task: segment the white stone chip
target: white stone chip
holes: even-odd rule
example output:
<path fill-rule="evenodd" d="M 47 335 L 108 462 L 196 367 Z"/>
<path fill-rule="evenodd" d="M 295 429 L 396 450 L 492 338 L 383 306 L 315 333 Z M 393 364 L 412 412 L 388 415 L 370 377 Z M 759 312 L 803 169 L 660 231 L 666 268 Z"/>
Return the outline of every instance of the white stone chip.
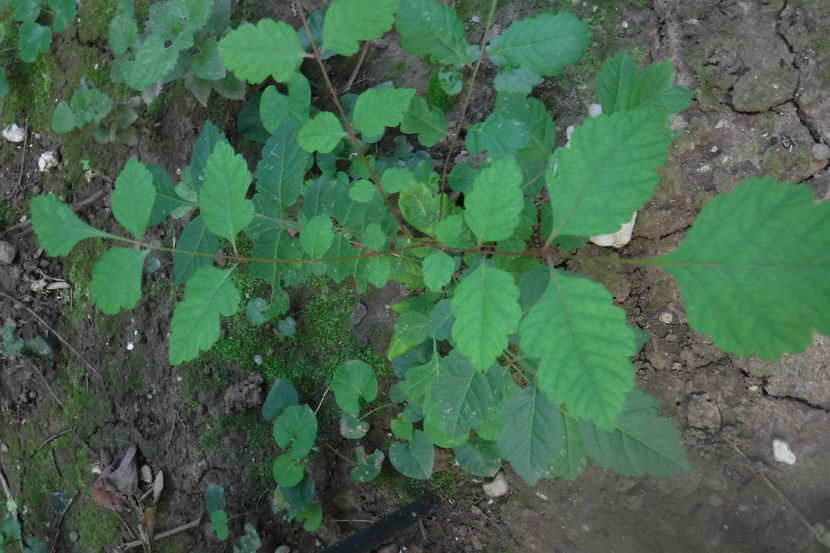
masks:
<path fill-rule="evenodd" d="M 590 117 L 595 117 L 601 114 L 602 114 L 602 108 L 601 104 L 593 103 L 588 106 L 588 113 Z"/>
<path fill-rule="evenodd" d="M 14 123 L 4 128 L 2 132 L 3 137 L 7 140 L 11 142 L 17 143 L 25 141 L 25 130 L 17 125 L 18 124 Z"/>
<path fill-rule="evenodd" d="M 481 486 L 486 495 L 491 498 L 495 498 L 503 496 L 507 494 L 509 490 L 508 482 L 503 472 L 500 471 L 495 477 L 492 482 L 486 483 Z"/>
<path fill-rule="evenodd" d="M 40 155 L 38 162 L 38 167 L 41 173 L 45 173 L 50 171 L 58 166 L 60 162 L 57 155 L 54 151 L 49 150 Z"/>
<path fill-rule="evenodd" d="M 590 241 L 598 246 L 620 248 L 628 244 L 631 239 L 637 216 L 637 212 L 635 212 L 630 221 L 622 225 L 619 231 L 611 234 L 599 235 L 590 237 Z"/>
<path fill-rule="evenodd" d="M 791 465 L 794 465 L 796 461 L 796 456 L 786 441 L 779 439 L 773 439 L 772 444 L 774 459 L 779 462 Z"/>

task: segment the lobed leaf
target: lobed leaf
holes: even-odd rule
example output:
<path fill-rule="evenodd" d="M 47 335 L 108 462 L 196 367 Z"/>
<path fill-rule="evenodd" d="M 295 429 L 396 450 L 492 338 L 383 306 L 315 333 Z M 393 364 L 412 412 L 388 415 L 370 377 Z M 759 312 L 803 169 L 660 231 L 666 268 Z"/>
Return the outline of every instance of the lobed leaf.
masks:
<path fill-rule="evenodd" d="M 311 153 L 315 152 L 328 153 L 332 151 L 346 134 L 340 122 L 334 114 L 330 112 L 325 111 L 319 113 L 313 118 L 306 121 L 303 125 L 299 133 L 297 140 L 298 144 L 307 152 Z"/>
<path fill-rule="evenodd" d="M 385 127 L 394 127 L 400 124 L 415 94 L 415 89 L 386 87 L 381 89 L 371 88 L 366 90 L 358 96 L 354 109 L 353 122 L 354 127 L 365 136 L 372 137 L 382 135 Z"/>
<path fill-rule="evenodd" d="M 333 0 L 326 11 L 323 27 L 323 44 L 320 51 L 330 50 L 338 54 L 350 56 L 358 52 L 360 41 L 375 40 L 391 29 L 394 21 L 394 16 L 399 4 L 400 0 Z"/>
<path fill-rule="evenodd" d="M 213 233 L 226 239 L 235 244 L 237 234 L 251 222 L 254 216 L 254 205 L 246 197 L 251 178 L 245 159 L 226 142 L 220 141 L 215 146 L 206 163 L 204 173 L 204 182 L 199 192 L 199 204 L 206 227 Z"/>
<path fill-rule="evenodd" d="M 305 470 L 303 466 L 299 464 L 297 460 L 290 455 L 286 454 L 282 454 L 275 458 L 272 464 L 272 474 L 275 482 L 280 486 L 292 487 L 300 483 L 305 475 Z"/>
<path fill-rule="evenodd" d="M 112 247 L 104 254 L 94 266 L 92 277 L 89 288 L 90 295 L 95 303 L 104 314 L 111 315 L 118 313 L 122 309 L 133 309 L 141 297 L 141 279 L 144 262 L 149 250 L 140 250 L 117 247 Z"/>
<path fill-rule="evenodd" d="M 232 270 L 221 270 L 207 264 L 197 270 L 186 286 L 184 299 L 176 305 L 172 316 L 169 356 L 171 364 L 176 364 L 194 359 L 198 356 L 200 350 L 207 350 L 218 340 L 220 332 L 220 315 L 229 316 L 235 314 L 239 305 L 240 295 L 230 278 Z"/>
<path fill-rule="evenodd" d="M 645 108 L 629 112 L 618 112 L 608 116 L 602 115 L 589 119 L 572 134 L 570 147 L 557 149 L 552 157 L 553 171 L 547 174 L 547 183 L 553 202 L 553 230 L 549 237 L 557 237 L 561 235 L 590 236 L 616 232 L 651 195 L 660 178 L 655 169 L 664 164 L 671 139 L 664 111 L 653 108 Z"/>
<path fill-rule="evenodd" d="M 108 40 L 110 48 L 116 56 L 124 54 L 129 48 L 133 48 L 138 42 L 140 36 L 138 26 L 132 13 L 119 11 L 110 19 L 108 33 Z"/>
<path fill-rule="evenodd" d="M 542 76 L 555 76 L 561 73 L 565 65 L 576 63 L 590 44 L 592 35 L 590 27 L 574 15 L 567 13 L 554 14 L 543 13 L 535 17 L 519 20 L 511 25 L 491 41 L 488 51 L 490 59 L 501 67 L 521 67 Z"/>
<path fill-rule="evenodd" d="M 514 471 L 529 485 L 535 485 L 559 456 L 562 445 L 562 416 L 559 411 L 537 387 L 529 386 L 506 400 L 501 412 L 501 419 L 504 423 L 504 428 L 498 439 L 498 448 L 502 457 L 510 462 Z"/>
<path fill-rule="evenodd" d="M 148 225 L 155 201 L 155 188 L 153 184 L 153 176 L 146 166 L 132 156 L 127 162 L 115 182 L 115 188 L 112 194 L 112 210 L 115 217 L 136 239 L 141 240 Z"/>
<path fill-rule="evenodd" d="M 521 213 L 524 207 L 524 197 L 520 187 L 522 183 L 522 173 L 514 158 L 506 157 L 493 163 L 479 172 L 474 181 L 472 189 L 465 197 L 464 220 L 475 235 L 479 243 L 504 240 L 511 237 L 519 223 Z"/>
<path fill-rule="evenodd" d="M 629 393 L 626 405 L 613 430 L 601 430 L 588 421 L 581 421 L 581 428 L 587 453 L 601 466 L 624 476 L 641 477 L 646 475 L 665 476 L 689 471 L 691 468 L 684 448 L 680 443 L 681 433 L 672 421 L 659 416 L 660 405 L 656 399 L 643 393 L 639 388 L 633 388 Z"/>
<path fill-rule="evenodd" d="M 361 410 L 359 401 L 361 397 L 367 403 L 372 401 L 377 397 L 378 389 L 378 382 L 372 367 L 362 361 L 356 360 L 350 360 L 342 363 L 336 368 L 332 378 L 331 385 L 337 404 L 344 412 L 356 415 Z"/>
<path fill-rule="evenodd" d="M 626 52 L 621 52 L 603 63 L 602 70 L 596 75 L 596 87 L 604 113 L 608 115 L 618 111 L 631 111 L 641 107 L 650 106 L 660 108 L 669 113 L 677 113 L 687 108 L 692 100 L 692 91 L 682 87 L 674 86 L 676 75 L 675 69 L 670 62 L 666 61 L 649 65 L 640 72 L 636 64 Z"/>
<path fill-rule="evenodd" d="M 518 329 L 521 310 L 518 303 L 519 291 L 512 276 L 506 272 L 488 265 L 483 260 L 477 268 L 465 276 L 457 286 L 452 302 L 452 312 L 456 319 L 452 332 L 452 338 L 458 350 L 470 359 L 472 366 L 479 370 L 486 370 L 508 345 L 508 337 Z"/>
<path fill-rule="evenodd" d="M 436 106 L 430 107 L 424 98 L 417 96 L 413 97 L 408 109 L 404 114 L 400 127 L 402 132 L 409 134 L 418 134 L 418 142 L 425 147 L 431 147 L 448 134 L 446 118 L 443 111 Z"/>
<path fill-rule="evenodd" d="M 304 52 L 294 29 L 286 23 L 263 18 L 255 25 L 247 23 L 228 33 L 219 41 L 219 52 L 227 68 L 239 78 L 254 84 L 262 83 L 269 75 L 279 82 L 287 82 L 300 66 L 304 56 Z"/>
<path fill-rule="evenodd" d="M 68 254 L 77 242 L 86 238 L 95 237 L 116 237 L 92 227 L 78 218 L 67 204 L 54 195 L 40 195 L 32 198 L 31 205 L 32 226 L 41 245 L 50 256 L 63 256 Z"/>
<path fill-rule="evenodd" d="M 381 450 L 377 450 L 370 455 L 366 455 L 363 447 L 358 447 L 353 452 L 356 464 L 354 468 L 351 469 L 350 474 L 352 478 L 355 482 L 362 483 L 369 482 L 375 479 L 380 473 L 383 461 L 385 457 Z"/>
<path fill-rule="evenodd" d="M 122 71 L 124 82 L 133 89 L 144 90 L 162 79 L 165 75 L 175 67 L 180 51 L 175 48 L 166 46 L 164 38 L 156 34 L 150 34 L 135 51 L 133 57 L 125 62 Z"/>
<path fill-rule="evenodd" d="M 48 0 L 47 4 L 52 12 L 53 17 L 52 24 L 52 30 L 55 32 L 62 32 L 66 30 L 71 22 L 76 18 L 76 14 L 77 0 Z"/>
<path fill-rule="evenodd" d="M 468 45 L 463 21 L 458 16 L 455 10 L 451 7 L 433 0 L 401 0 L 396 20 L 396 29 L 400 35 L 401 45 L 408 53 L 416 55 L 428 55 L 433 63 L 448 66 L 470 65 L 477 57 L 477 49 Z"/>
<path fill-rule="evenodd" d="M 815 203 L 811 188 L 765 179 L 747 179 L 730 193 L 717 196 L 706 205 L 679 247 L 669 254 L 654 260 L 651 264 L 665 268 L 679 281 L 690 326 L 709 335 L 719 348 L 743 356 L 755 354 L 764 359 L 777 359 L 782 353 L 804 351 L 812 341 L 813 331 L 830 336 L 830 202 Z"/>
<path fill-rule="evenodd" d="M 569 412 L 580 419 L 588 419 L 604 429 L 612 427 L 625 404 L 627 394 L 633 386 L 635 371 L 630 359 L 639 349 L 633 332 L 626 322 L 625 311 L 613 305 L 612 295 L 602 285 L 582 276 L 562 270 L 550 272 L 549 282 L 543 294 L 523 319 L 520 328 L 520 345 L 527 355 L 540 359 L 538 370 L 538 388 L 554 402 L 567 404 Z"/>

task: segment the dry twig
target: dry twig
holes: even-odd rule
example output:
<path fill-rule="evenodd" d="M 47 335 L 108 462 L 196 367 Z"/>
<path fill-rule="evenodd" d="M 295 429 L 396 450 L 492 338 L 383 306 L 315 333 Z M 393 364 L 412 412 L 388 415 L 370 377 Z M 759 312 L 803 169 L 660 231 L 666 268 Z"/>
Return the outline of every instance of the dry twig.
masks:
<path fill-rule="evenodd" d="M 51 545 L 50 549 L 50 553 L 54 553 L 57 545 L 63 522 L 68 511 L 74 502 L 80 491 L 76 491 L 62 511 L 59 518 L 56 529 L 54 538 Z"/>
<path fill-rule="evenodd" d="M 183 532 L 199 525 L 202 517 L 200 513 L 199 517 L 187 523 L 167 531 L 155 535 L 152 541 L 157 541 L 174 535 Z M 133 548 L 142 546 L 144 544 L 140 539 L 123 544 L 117 548 L 120 551 L 125 551 Z"/>

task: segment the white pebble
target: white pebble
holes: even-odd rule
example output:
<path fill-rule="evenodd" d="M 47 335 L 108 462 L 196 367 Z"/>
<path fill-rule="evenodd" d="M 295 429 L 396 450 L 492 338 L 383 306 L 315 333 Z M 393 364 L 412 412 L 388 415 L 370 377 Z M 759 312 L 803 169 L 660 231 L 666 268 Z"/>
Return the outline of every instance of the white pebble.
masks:
<path fill-rule="evenodd" d="M 590 117 L 595 117 L 601 114 L 602 114 L 602 108 L 601 104 L 593 103 L 588 106 L 588 113 Z"/>
<path fill-rule="evenodd" d="M 135 347 L 133 342 L 129 341 L 128 340 L 126 347 L 126 348 L 128 351 L 132 351 L 134 348 Z"/>
<path fill-rule="evenodd" d="M 786 441 L 779 439 L 773 439 L 772 444 L 774 459 L 779 462 L 791 465 L 794 465 L 796 461 L 796 457 L 790 446 Z"/>
<path fill-rule="evenodd" d="M 727 123 L 727 120 L 725 119 L 720 119 L 715 126 L 715 129 L 720 129 L 726 127 Z"/>
<path fill-rule="evenodd" d="M 629 23 L 627 21 L 623 21 L 621 24 L 621 26 L 623 29 L 627 29 L 629 27 Z"/>
<path fill-rule="evenodd" d="M 500 471 L 495 477 L 492 482 L 486 483 L 481 486 L 486 495 L 491 498 L 501 497 L 507 494 L 509 490 L 509 486 L 506 478 L 503 472 Z"/>
<path fill-rule="evenodd" d="M 12 124 L 6 127 L 2 132 L 3 137 L 7 140 L 11 142 L 17 143 L 25 141 L 25 130 L 17 125 L 16 123 L 12 123 Z"/>
<path fill-rule="evenodd" d="M 620 229 L 616 232 L 611 234 L 599 235 L 590 237 L 590 241 L 598 246 L 607 247 L 621 248 L 629 243 L 631 239 L 637 216 L 637 212 L 635 212 L 630 221 L 622 225 Z"/>
<path fill-rule="evenodd" d="M 664 312 L 659 315 L 659 320 L 663 323 L 667 325 L 672 324 L 673 322 L 673 315 L 668 312 Z"/>
<path fill-rule="evenodd" d="M 471 22 L 477 24 L 481 22 L 481 18 L 480 15 L 476 14 L 471 17 Z"/>
<path fill-rule="evenodd" d="M 45 173 L 50 171 L 55 168 L 59 165 L 59 160 L 55 152 L 50 150 L 45 152 L 41 154 L 38 160 L 38 167 L 41 173 Z"/>

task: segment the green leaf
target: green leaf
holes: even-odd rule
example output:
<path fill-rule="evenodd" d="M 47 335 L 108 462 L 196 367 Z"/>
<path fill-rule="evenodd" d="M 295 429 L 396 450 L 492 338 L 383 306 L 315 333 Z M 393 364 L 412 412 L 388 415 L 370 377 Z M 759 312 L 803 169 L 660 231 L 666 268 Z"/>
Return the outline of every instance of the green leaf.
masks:
<path fill-rule="evenodd" d="M 596 87 L 604 113 L 608 115 L 618 111 L 631 111 L 644 106 L 658 107 L 670 113 L 675 113 L 685 110 L 692 101 L 692 91 L 682 87 L 674 86 L 676 75 L 675 69 L 670 62 L 666 61 L 649 65 L 640 73 L 636 64 L 626 52 L 621 52 L 603 63 L 602 70 L 596 75 Z"/>
<path fill-rule="evenodd" d="M 74 92 L 70 102 L 70 107 L 75 113 L 77 120 L 77 126 L 91 122 L 100 122 L 109 114 L 112 109 L 113 104 L 110 98 L 103 92 L 93 87 L 87 85 Z"/>
<path fill-rule="evenodd" d="M 544 293 L 523 319 L 520 329 L 520 345 L 526 354 L 540 359 L 538 370 L 538 387 L 555 403 L 566 403 L 570 412 L 578 418 L 589 419 L 601 427 L 610 428 L 624 407 L 626 395 L 633 386 L 635 371 L 630 359 L 638 350 L 634 333 L 626 322 L 625 311 L 613 305 L 612 295 L 602 285 L 582 276 L 556 269 L 550 275 L 550 281 Z"/>
<path fill-rule="evenodd" d="M 9 91 L 9 85 L 5 70 L 0 69 L 0 100 L 6 97 Z"/>
<path fill-rule="evenodd" d="M 362 483 L 369 482 L 375 479 L 380 473 L 383 461 L 385 457 L 381 450 L 377 450 L 373 453 L 367 456 L 364 451 L 363 447 L 356 447 L 353 453 L 356 465 L 350 472 L 351 477 L 355 482 Z"/>
<path fill-rule="evenodd" d="M 409 134 L 418 134 L 418 142 L 425 147 L 431 147 L 448 134 L 447 123 L 443 110 L 436 106 L 430 107 L 424 98 L 417 96 L 413 97 L 408 109 L 404 114 L 400 127 L 402 132 Z"/>
<path fill-rule="evenodd" d="M 331 219 L 325 215 L 317 215 L 303 225 L 300 235 L 300 244 L 303 249 L 311 258 L 316 259 L 322 258 L 332 245 L 334 238 L 334 233 Z"/>
<path fill-rule="evenodd" d="M 424 282 L 427 288 L 432 291 L 439 291 L 449 283 L 457 268 L 456 260 L 446 253 L 439 251 L 427 257 L 423 260 L 422 267 L 424 278 Z"/>
<path fill-rule="evenodd" d="M 39 195 L 31 200 L 31 212 L 33 228 L 41 245 L 50 256 L 63 256 L 68 254 L 77 242 L 86 238 L 95 237 L 114 237 L 109 234 L 98 230 L 88 225 L 78 218 L 67 204 L 54 195 Z"/>
<path fill-rule="evenodd" d="M 214 37 L 208 36 L 202 39 L 197 45 L 197 49 L 198 53 L 191 58 L 191 69 L 196 78 L 213 81 L 224 78 L 226 74 L 226 68 L 220 56 L 217 42 Z"/>
<path fill-rule="evenodd" d="M 218 340 L 220 332 L 220 315 L 230 316 L 236 313 L 239 305 L 240 295 L 230 278 L 232 270 L 221 270 L 211 266 L 203 266 L 197 270 L 186 286 L 184 300 L 179 302 L 174 309 L 171 325 L 170 347 L 169 354 L 171 365 L 194 359 L 198 356 L 200 350 L 207 350 Z"/>
<path fill-rule="evenodd" d="M 339 427 L 340 429 L 340 433 L 344 438 L 353 440 L 363 438 L 370 429 L 370 424 L 354 415 L 345 412 L 341 414 Z"/>
<path fill-rule="evenodd" d="M 528 128 L 528 144 L 517 151 L 515 156 L 522 169 L 525 181 L 523 185 L 526 194 L 539 195 L 543 187 L 545 174 L 548 170 L 548 161 L 556 141 L 556 127 L 552 118 L 545 105 L 537 99 L 526 97 L 520 94 L 501 93 L 497 97 L 497 101 L 494 110 L 504 117 L 524 123 Z"/>
<path fill-rule="evenodd" d="M 276 378 L 273 383 L 263 404 L 261 410 L 262 415 L 265 420 L 270 422 L 277 418 L 286 408 L 298 404 L 298 394 L 295 388 L 287 381 L 281 378 Z"/>
<path fill-rule="evenodd" d="M 376 186 L 371 182 L 365 179 L 361 179 L 353 182 L 352 186 L 349 190 L 349 198 L 358 203 L 367 203 L 371 201 L 376 192 Z"/>
<path fill-rule="evenodd" d="M 423 421 L 423 431 L 432 443 L 440 448 L 447 449 L 455 448 L 465 442 L 469 439 L 469 432 L 464 432 L 454 435 L 447 432 L 433 414 L 427 414 Z"/>
<path fill-rule="evenodd" d="M 204 172 L 207 161 L 215 146 L 219 142 L 227 142 L 225 135 L 208 119 L 204 125 L 196 142 L 193 148 L 190 167 L 194 188 L 198 191 L 204 181 Z"/>
<path fill-rule="evenodd" d="M 498 472 L 502 465 L 495 442 L 485 441 L 477 436 L 453 449 L 457 461 L 464 471 L 475 476 L 490 478 L 494 476 Z"/>
<path fill-rule="evenodd" d="M 171 47 L 166 47 L 164 39 L 160 35 L 150 34 L 135 51 L 134 57 L 125 62 L 123 69 L 124 82 L 133 89 L 144 90 L 159 81 L 170 71 L 174 68 L 179 57 L 179 50 Z"/>
<path fill-rule="evenodd" d="M 170 176 L 164 168 L 157 164 L 150 164 L 146 166 L 151 173 L 153 178 L 152 183 L 155 190 L 155 199 L 152 212 L 147 226 L 152 226 L 163 222 L 169 215 L 173 214 L 175 218 L 179 218 L 195 207 L 195 203 L 191 203 L 177 194 L 171 180 Z"/>
<path fill-rule="evenodd" d="M 402 313 L 394 326 L 391 340 L 387 354 L 389 359 L 391 360 L 405 353 L 418 345 L 426 339 L 428 332 L 429 320 L 427 316 L 417 311 L 407 311 Z"/>
<path fill-rule="evenodd" d="M 150 219 L 155 199 L 155 188 L 153 184 L 153 176 L 146 166 L 132 156 L 127 162 L 115 182 L 115 188 L 112 194 L 112 210 L 115 217 L 136 239 L 141 240 Z"/>
<path fill-rule="evenodd" d="M 413 173 L 409 169 L 392 167 L 385 170 L 382 175 L 381 180 L 381 186 L 385 193 L 390 194 L 398 193 L 408 186 L 415 183 L 415 179 Z"/>
<path fill-rule="evenodd" d="M 433 351 L 432 356 L 426 363 L 409 368 L 406 372 L 403 382 L 403 387 L 407 397 L 411 400 L 421 400 L 425 398 L 433 388 L 434 383 L 440 374 L 442 357 L 438 354 L 437 347 L 433 342 Z"/>
<path fill-rule="evenodd" d="M 665 268 L 678 280 L 683 296 L 689 323 L 695 330 L 708 334 L 719 348 L 743 356 L 754 354 L 771 361 L 786 352 L 801 352 L 810 345 L 814 331 L 830 336 L 830 202 L 816 203 L 811 188 L 765 179 L 748 179 L 728 194 L 716 196 L 705 207 L 679 247 L 669 254 L 650 263 Z"/>
<path fill-rule="evenodd" d="M 519 291 L 511 274 L 492 267 L 482 261 L 477 268 L 465 276 L 456 289 L 452 302 L 452 311 L 456 318 L 452 333 L 453 340 L 459 351 L 469 358 L 473 366 L 479 370 L 486 370 L 508 345 L 508 337 L 518 329 L 521 310 L 518 303 Z"/>
<path fill-rule="evenodd" d="M 112 247 L 99 260 L 94 267 L 89 289 L 90 295 L 95 303 L 104 314 L 111 315 L 116 314 L 121 309 L 133 309 L 141 297 L 141 279 L 144 262 L 149 250 L 140 250 L 117 247 Z"/>
<path fill-rule="evenodd" d="M 428 417 L 434 419 L 451 436 L 458 436 L 483 423 L 488 413 L 488 407 L 493 398 L 493 394 L 485 374 L 475 369 L 468 360 L 456 350 L 452 350 L 449 355 L 442 360 L 442 369 L 432 388 L 431 400 L 426 409 Z"/>
<path fill-rule="evenodd" d="M 114 15 L 109 23 L 109 30 L 108 37 L 110 49 L 118 56 L 124 54 L 129 48 L 133 48 L 138 43 L 139 37 L 139 29 L 134 17 L 131 13 L 119 12 Z"/>
<path fill-rule="evenodd" d="M 522 67 L 540 76 L 555 76 L 561 73 L 565 65 L 576 63 L 590 44 L 592 35 L 591 28 L 574 15 L 567 13 L 554 14 L 544 13 L 536 17 L 519 20 L 511 25 L 491 41 L 488 51 L 491 60 L 498 65 L 504 67 Z"/>
<path fill-rule="evenodd" d="M 542 82 L 542 77 L 531 71 L 523 67 L 518 67 L 514 68 L 506 68 L 501 70 L 494 80 L 494 86 L 497 92 L 514 93 L 526 96 L 531 93 L 533 88 Z"/>
<path fill-rule="evenodd" d="M 55 132 L 60 134 L 67 133 L 83 125 L 83 123 L 77 115 L 70 107 L 66 101 L 61 101 L 56 107 L 51 119 L 51 127 Z"/>
<path fill-rule="evenodd" d="M 355 360 L 350 360 L 342 363 L 335 369 L 331 383 L 337 404 L 345 413 L 358 414 L 360 410 L 360 401 L 361 397 L 367 403 L 372 401 L 377 397 L 378 387 L 378 382 L 373 369 L 363 361 Z"/>
<path fill-rule="evenodd" d="M 274 459 L 272 466 L 272 474 L 276 483 L 281 486 L 291 487 L 299 484 L 302 480 L 305 473 L 304 467 L 298 463 L 298 461 L 288 454 L 282 454 Z"/>
<path fill-rule="evenodd" d="M 581 427 L 587 452 L 599 465 L 624 476 L 641 477 L 646 475 L 665 476 L 690 471 L 691 467 L 684 449 L 680 443 L 681 433 L 672 421 L 659 416 L 660 403 L 656 399 L 643 393 L 639 388 L 633 388 L 629 394 L 627 404 L 614 429 L 609 431 L 600 430 L 588 421 L 582 421 Z"/>
<path fill-rule="evenodd" d="M 412 440 L 414 435 L 413 423 L 407 419 L 405 417 L 403 413 L 399 413 L 396 418 L 391 421 L 390 427 L 394 436 L 401 440 L 408 441 Z"/>
<path fill-rule="evenodd" d="M 400 442 L 393 442 L 389 449 L 389 457 L 392 464 L 399 472 L 410 478 L 421 480 L 427 480 L 432 474 L 435 457 L 435 451 L 432 443 L 422 430 L 415 430 L 412 441 L 408 444 Z"/>
<path fill-rule="evenodd" d="M 377 288 L 381 288 L 387 284 L 391 271 L 391 267 L 389 258 L 385 257 L 376 256 L 369 259 L 368 260 L 365 265 L 365 273 L 367 280 Z"/>
<path fill-rule="evenodd" d="M 398 200 L 398 205 L 405 220 L 414 227 L 420 231 L 430 235 L 434 234 L 434 227 L 437 222 L 440 203 L 439 197 L 434 195 L 427 185 L 420 182 L 415 182 L 408 185 L 401 190 Z"/>
<path fill-rule="evenodd" d="M 562 446 L 562 416 L 557 408 L 536 387 L 530 386 L 507 400 L 502 408 L 501 419 L 505 425 L 498 439 L 498 448 L 502 457 L 509 461 L 514 471 L 530 485 L 535 485 L 559 456 Z"/>
<path fill-rule="evenodd" d="M 19 35 L 18 48 L 21 60 L 28 63 L 34 62 L 40 54 L 48 52 L 52 39 L 51 29 L 36 23 L 32 20 L 25 20 L 19 28 Z"/>
<path fill-rule="evenodd" d="M 229 531 L 227 525 L 227 513 L 223 510 L 217 510 L 219 511 L 214 511 L 210 514 L 211 526 L 216 534 L 218 539 L 223 541 L 229 537 Z"/>
<path fill-rule="evenodd" d="M 48 5 L 53 14 L 52 29 L 55 32 L 62 32 L 66 30 L 71 22 L 76 18 L 76 12 L 77 0 L 48 0 Z"/>
<path fill-rule="evenodd" d="M 13 11 L 12 12 L 13 18 L 17 21 L 23 22 L 28 21 L 34 21 L 40 15 L 42 0 L 13 0 L 11 3 Z"/>
<path fill-rule="evenodd" d="M 261 540 L 254 526 L 247 522 L 244 526 L 245 534 L 240 537 L 236 545 L 234 544 L 233 553 L 256 553 L 262 545 Z"/>
<path fill-rule="evenodd" d="M 477 50 L 471 49 L 466 40 L 464 24 L 453 8 L 433 0 L 402 0 L 396 21 L 396 28 L 401 36 L 401 45 L 409 53 L 415 55 L 428 55 L 434 63 L 447 66 L 468 65 L 475 61 Z"/>
<path fill-rule="evenodd" d="M 395 14 L 400 0 L 334 0 L 329 6 L 326 12 L 323 27 L 323 44 L 320 51 L 330 50 L 342 55 L 350 56 L 358 52 L 359 46 L 359 41 L 368 41 L 377 39 L 392 28 Z"/>
<path fill-rule="evenodd" d="M 318 424 L 315 414 L 307 404 L 288 406 L 279 416 L 274 423 L 273 433 L 276 443 L 282 448 L 289 448 L 289 455 L 298 460 L 302 459 L 311 451 L 317 434 Z"/>
<path fill-rule="evenodd" d="M 205 494 L 205 503 L 207 512 L 212 513 L 216 511 L 223 510 L 227 507 L 225 492 L 222 486 L 214 484 L 210 484 L 206 489 Z"/>
<path fill-rule="evenodd" d="M 514 158 L 506 157 L 493 163 L 479 172 L 474 181 L 472 190 L 466 195 L 464 217 L 467 224 L 476 236 L 479 243 L 504 240 L 511 237 L 520 220 L 520 215 L 524 207 L 524 198 L 520 187 L 522 183 L 522 173 Z"/>
<path fill-rule="evenodd" d="M 315 531 L 320 525 L 322 521 L 322 509 L 321 505 L 315 503 L 310 505 L 298 515 L 298 521 L 302 521 L 304 530 L 311 532 Z"/>
<path fill-rule="evenodd" d="M 487 150 L 492 158 L 496 159 L 514 155 L 521 148 L 525 147 L 529 141 L 528 128 L 525 123 L 511 119 L 507 119 L 497 113 L 493 113 L 483 122 L 470 127 L 466 136 L 468 150 L 475 155 Z"/>
<path fill-rule="evenodd" d="M 561 454 L 551 467 L 549 473 L 549 477 L 562 477 L 573 482 L 580 475 L 586 464 L 586 457 L 587 453 L 579 421 L 566 412 L 562 412 L 564 424 L 563 429 L 563 450 Z"/>
<path fill-rule="evenodd" d="M 287 82 L 300 66 L 304 56 L 304 52 L 294 29 L 285 22 L 276 22 L 271 19 L 262 19 L 255 25 L 246 23 L 224 36 L 219 43 L 219 52 L 226 66 L 230 70 L 240 79 L 256 84 L 265 80 L 269 75 L 279 82 Z"/>
<path fill-rule="evenodd" d="M 286 120 L 291 120 L 297 128 L 301 127 L 309 117 L 309 110 L 311 98 L 311 90 L 307 79 L 301 73 L 294 73 L 287 82 L 288 95 L 281 94 L 273 85 L 268 87 L 264 90 L 260 100 L 260 115 L 263 126 L 272 133 Z"/>
<path fill-rule="evenodd" d="M 251 181 L 246 162 L 241 154 L 235 154 L 234 149 L 225 142 L 218 142 L 209 157 L 205 166 L 204 181 L 199 194 L 199 204 L 205 224 L 211 232 L 226 239 L 235 244 L 237 234 L 251 222 L 254 216 L 254 203 L 245 198 Z"/>
<path fill-rule="evenodd" d="M 0 538 L 5 538 L 7 537 L 13 540 L 21 539 L 21 529 L 20 524 L 16 517 L 9 513 L 0 525 Z M 4 542 L 0 542 L 1 545 Z"/>
<path fill-rule="evenodd" d="M 340 122 L 334 114 L 330 112 L 324 111 L 319 113 L 313 118 L 306 121 L 301 129 L 297 140 L 299 145 L 307 152 L 311 153 L 315 152 L 328 153 L 332 151 L 346 134 Z"/>
<path fill-rule="evenodd" d="M 280 213 L 293 206 L 300 194 L 306 169 L 311 156 L 297 144 L 298 133 L 297 128 L 292 122 L 283 121 L 272 133 L 262 150 L 261 159 L 257 165 L 255 174 L 257 191 L 278 207 Z"/>
<path fill-rule="evenodd" d="M 186 282 L 202 267 L 212 265 L 213 261 L 212 255 L 217 253 L 219 248 L 218 237 L 209 231 L 205 225 L 202 216 L 196 216 L 184 229 L 179 237 L 177 247 L 180 251 L 173 254 L 175 278 L 175 284 L 181 284 Z M 195 255 L 200 253 L 209 255 Z M 182 252 L 193 252 L 192 254 Z"/>
<path fill-rule="evenodd" d="M 650 197 L 660 178 L 655 169 L 664 164 L 671 139 L 664 112 L 653 108 L 645 108 L 630 112 L 617 112 L 610 116 L 602 115 L 589 119 L 572 134 L 570 147 L 557 149 L 552 158 L 554 173 L 548 172 L 548 186 L 553 202 L 554 228 L 550 236 L 557 237 L 561 235 L 590 236 L 616 232 Z"/>
<path fill-rule="evenodd" d="M 354 109 L 353 122 L 355 129 L 367 136 L 372 137 L 382 135 L 385 127 L 394 127 L 400 124 L 415 94 L 415 90 L 410 88 L 402 88 L 386 87 L 381 89 L 371 88 L 366 90 L 358 96 Z"/>
<path fill-rule="evenodd" d="M 27 546 L 23 548 L 23 553 L 49 553 L 49 546 L 44 542 L 38 538 L 30 537 L 25 540 Z"/>
<path fill-rule="evenodd" d="M 443 244 L 450 247 L 459 248 L 471 248 L 475 245 L 468 231 L 465 227 L 462 215 L 445 215 L 434 227 L 436 238 Z"/>

